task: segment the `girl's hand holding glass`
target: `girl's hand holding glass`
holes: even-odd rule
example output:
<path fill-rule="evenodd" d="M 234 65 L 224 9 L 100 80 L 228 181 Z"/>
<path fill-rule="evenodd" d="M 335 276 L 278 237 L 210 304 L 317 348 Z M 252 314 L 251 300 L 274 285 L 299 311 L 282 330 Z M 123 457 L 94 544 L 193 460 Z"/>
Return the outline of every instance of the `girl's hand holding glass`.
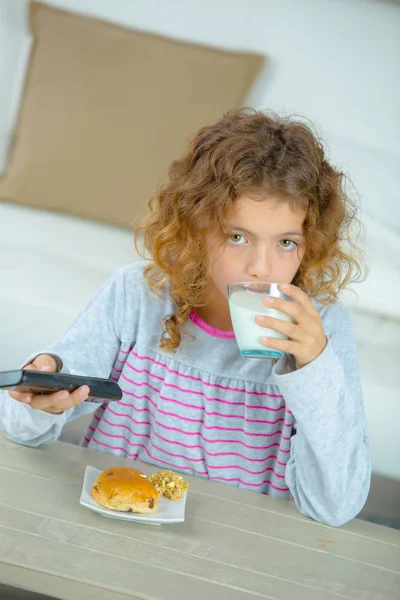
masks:
<path fill-rule="evenodd" d="M 286 296 L 290 297 L 293 301 L 289 301 L 267 295 L 262 301 L 266 306 L 280 311 L 292 317 L 293 323 L 262 315 L 256 316 L 256 322 L 260 325 L 286 335 L 289 339 L 282 340 L 269 337 L 261 337 L 261 343 L 270 348 L 293 355 L 296 361 L 296 369 L 300 369 L 318 357 L 324 349 L 327 343 L 327 339 L 323 329 L 321 318 L 308 295 L 298 287 L 288 284 L 283 284 L 279 286 Z"/>

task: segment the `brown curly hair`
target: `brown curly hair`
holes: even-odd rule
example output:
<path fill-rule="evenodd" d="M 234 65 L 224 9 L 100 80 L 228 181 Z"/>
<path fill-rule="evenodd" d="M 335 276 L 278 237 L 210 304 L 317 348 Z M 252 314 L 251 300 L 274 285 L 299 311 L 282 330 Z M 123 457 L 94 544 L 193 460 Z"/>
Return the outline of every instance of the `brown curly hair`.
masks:
<path fill-rule="evenodd" d="M 172 353 L 180 345 L 183 331 L 191 309 L 206 304 L 209 278 L 209 262 L 204 243 L 207 232 L 218 228 L 222 239 L 226 239 L 225 218 L 235 198 L 248 189 L 258 189 L 265 195 L 273 195 L 304 207 L 306 211 L 304 225 L 305 255 L 293 282 L 323 303 L 333 303 L 337 298 L 339 293 L 349 282 L 359 278 L 361 271 L 358 257 L 361 253 L 350 240 L 349 229 L 353 222 L 358 223 L 355 204 L 345 191 L 345 174 L 332 166 L 326 158 L 323 146 L 311 128 L 303 122 L 290 118 L 249 109 L 229 111 L 218 123 L 201 128 L 191 141 L 185 155 L 171 164 L 168 181 L 149 202 L 147 215 L 140 229 L 143 234 L 144 249 L 138 249 L 142 254 L 149 253 L 151 260 L 144 273 L 150 288 L 155 294 L 169 281 L 171 295 L 177 310 L 164 320 L 160 348 Z"/>

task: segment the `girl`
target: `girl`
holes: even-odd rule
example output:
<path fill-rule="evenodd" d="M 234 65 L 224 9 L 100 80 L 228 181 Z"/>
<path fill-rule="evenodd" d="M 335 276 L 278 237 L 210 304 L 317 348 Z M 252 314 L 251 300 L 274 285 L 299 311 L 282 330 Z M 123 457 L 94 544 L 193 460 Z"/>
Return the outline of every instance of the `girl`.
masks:
<path fill-rule="evenodd" d="M 115 379 L 124 391 L 123 400 L 99 405 L 82 442 L 84 446 L 282 498 L 293 499 L 301 513 L 331 525 L 340 526 L 358 514 L 368 496 L 371 468 L 355 343 L 348 314 L 336 298 L 358 269 L 356 258 L 349 253 L 348 229 L 355 217 L 353 207 L 343 188 L 343 175 L 327 161 L 321 144 L 305 124 L 250 110 L 232 111 L 214 125 L 202 128 L 194 138 L 185 156 L 171 165 L 169 181 L 150 202 L 143 237 L 149 260 L 125 266 L 106 282 L 66 332 L 65 337 L 33 358 L 27 368 L 54 370 Z M 33 446 L 57 440 L 65 421 L 93 410 L 93 404 L 85 403 L 90 390 L 86 385 L 73 393 L 64 392 L 43 396 L 4 392 L 0 407 L 1 426 L 11 440 Z M 264 344 L 284 352 L 278 361 L 242 357 L 236 343 L 228 310 L 227 284 L 234 281 L 278 282 L 292 302 L 274 299 L 271 306 L 293 316 L 293 324 L 263 316 L 255 318 L 260 325 L 288 335 L 289 340 L 262 339 Z"/>

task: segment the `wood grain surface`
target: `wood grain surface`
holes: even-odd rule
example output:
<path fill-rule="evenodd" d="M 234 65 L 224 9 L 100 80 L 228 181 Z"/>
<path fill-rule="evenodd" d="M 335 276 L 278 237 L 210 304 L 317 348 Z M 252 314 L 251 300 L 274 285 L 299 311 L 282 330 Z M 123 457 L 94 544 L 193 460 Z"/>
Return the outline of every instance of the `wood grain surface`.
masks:
<path fill-rule="evenodd" d="M 400 587 L 400 532 L 356 519 L 340 529 L 324 526 L 300 515 L 293 503 L 194 477 L 186 477 L 190 485 L 184 523 L 157 527 L 104 518 L 79 505 L 79 501 L 86 464 L 102 469 L 118 465 L 131 465 L 133 461 L 59 442 L 35 449 L 13 444 L 0 434 L 0 582 L 64 600 L 92 599 L 121 600 L 126 598 L 160 600 L 210 600 L 217 599 L 242 600 L 261 598 L 276 600 L 398 600 Z M 139 462 L 138 467 L 149 474 L 156 468 Z"/>

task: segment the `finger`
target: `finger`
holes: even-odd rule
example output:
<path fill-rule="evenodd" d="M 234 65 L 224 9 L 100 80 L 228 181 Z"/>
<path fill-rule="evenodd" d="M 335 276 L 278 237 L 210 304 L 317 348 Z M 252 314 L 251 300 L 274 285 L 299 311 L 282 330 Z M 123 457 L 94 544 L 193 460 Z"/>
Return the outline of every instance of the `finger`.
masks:
<path fill-rule="evenodd" d="M 271 317 L 266 316 L 258 315 L 255 319 L 258 324 L 269 329 L 276 331 L 285 335 L 294 340 L 300 341 L 301 335 L 301 328 L 297 324 L 291 323 L 278 319 Z"/>
<path fill-rule="evenodd" d="M 29 363 L 29 364 L 23 367 L 23 370 L 37 370 L 37 369 L 33 363 Z"/>
<path fill-rule="evenodd" d="M 53 372 L 57 371 L 57 364 L 56 360 L 51 356 L 46 354 L 42 354 L 37 356 L 32 363 L 33 367 L 38 370 L 43 371 L 49 371 Z"/>
<path fill-rule="evenodd" d="M 293 302 L 270 296 L 265 296 L 263 299 L 263 304 L 269 308 L 274 308 L 272 309 L 278 310 L 292 317 L 296 321 L 300 321 L 303 314 L 303 319 L 304 321 L 304 316 L 309 314 L 299 303 Z"/>
<path fill-rule="evenodd" d="M 89 396 L 90 392 L 90 388 L 86 385 L 79 388 L 73 392 L 69 394 L 69 398 L 67 398 L 58 402 L 56 408 L 63 411 L 78 405 L 85 401 Z"/>
<path fill-rule="evenodd" d="M 46 410 L 47 412 L 58 413 L 63 412 L 77 405 L 86 400 L 90 392 L 89 386 L 82 386 L 72 393 L 70 393 L 64 389 L 53 394 L 45 394 L 34 396 L 31 402 L 31 407 L 36 410 Z"/>
<path fill-rule="evenodd" d="M 61 401 L 67 400 L 70 394 L 66 390 L 62 390 L 51 394 L 40 394 L 34 395 L 30 403 L 31 408 L 35 410 L 47 410 L 53 407 L 58 405 Z"/>
<path fill-rule="evenodd" d="M 282 351 L 282 352 L 295 355 L 297 349 L 298 349 L 299 345 L 297 342 L 290 340 L 280 340 L 275 338 L 265 337 L 261 337 L 260 341 L 264 345 L 270 348 Z"/>
<path fill-rule="evenodd" d="M 23 367 L 23 370 L 29 370 L 40 371 L 49 372 L 53 372 L 57 369 L 52 368 L 52 364 L 44 364 L 40 365 L 35 361 L 34 361 Z"/>
<path fill-rule="evenodd" d="M 19 392 L 11 391 L 8 392 L 8 393 L 10 397 L 19 402 L 30 404 L 30 403 L 32 399 L 32 394 Z"/>
<path fill-rule="evenodd" d="M 317 311 L 316 310 L 310 298 L 307 293 L 302 290 L 298 287 L 291 284 L 279 284 L 280 290 L 287 296 L 291 298 L 296 302 L 302 306 L 307 310 L 313 313 Z"/>

